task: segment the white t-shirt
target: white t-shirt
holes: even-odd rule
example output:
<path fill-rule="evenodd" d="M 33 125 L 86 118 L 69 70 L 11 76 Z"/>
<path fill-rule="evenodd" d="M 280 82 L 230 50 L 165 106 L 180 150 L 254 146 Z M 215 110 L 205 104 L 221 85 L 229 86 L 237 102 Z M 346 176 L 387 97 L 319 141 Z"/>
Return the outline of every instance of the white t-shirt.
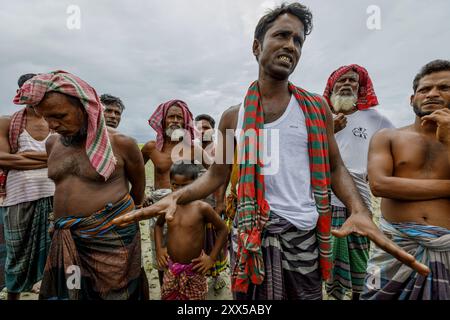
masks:
<path fill-rule="evenodd" d="M 372 137 L 376 132 L 384 128 L 394 128 L 393 124 L 384 116 L 380 114 L 376 109 L 369 109 L 357 111 L 352 114 L 346 116 L 347 120 L 347 124 L 344 129 L 335 134 L 335 138 L 339 148 L 341 156 L 345 165 L 351 174 L 360 193 L 370 210 L 371 206 L 371 196 L 369 186 L 367 182 L 367 168 L 369 144 Z M 332 193 L 331 204 L 335 206 L 344 207 L 346 206 Z"/>
<path fill-rule="evenodd" d="M 318 214 L 312 191 L 308 149 L 307 131 L 303 112 L 294 96 L 292 96 L 289 104 L 282 116 L 274 122 L 264 125 L 265 132 L 264 139 L 264 154 L 263 158 L 264 164 L 265 197 L 272 211 L 290 222 L 300 230 L 311 230 L 315 228 L 318 220 Z M 241 132 L 244 114 L 244 107 L 240 106 L 235 140 L 239 141 L 239 136 Z"/>

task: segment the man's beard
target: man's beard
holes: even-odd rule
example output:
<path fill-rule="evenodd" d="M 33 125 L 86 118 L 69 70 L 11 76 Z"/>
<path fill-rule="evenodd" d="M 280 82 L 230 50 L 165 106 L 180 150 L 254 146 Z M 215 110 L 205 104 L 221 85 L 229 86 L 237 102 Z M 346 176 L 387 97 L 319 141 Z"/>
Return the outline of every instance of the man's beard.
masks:
<path fill-rule="evenodd" d="M 75 135 L 70 136 L 66 136 L 60 135 L 60 140 L 63 145 L 67 147 L 72 146 L 80 146 L 86 140 L 87 136 L 87 127 L 88 126 L 84 125 L 83 126 Z"/>
<path fill-rule="evenodd" d="M 419 108 L 417 104 L 413 104 L 413 110 L 416 115 L 420 118 L 421 118 L 428 115 L 432 114 L 433 112 L 437 110 L 438 109 L 429 111 L 424 111 Z M 448 109 L 450 109 L 450 104 L 449 104 L 445 107 Z"/>
<path fill-rule="evenodd" d="M 330 98 L 330 99 L 333 109 L 336 113 L 340 111 L 344 111 L 344 112 L 352 110 L 355 106 L 357 101 L 357 96 L 353 94 L 350 96 L 344 95 L 340 95 L 333 93 L 332 94 Z"/>
<path fill-rule="evenodd" d="M 166 137 L 170 139 L 172 141 L 179 141 L 183 138 L 185 131 L 181 126 L 171 126 L 165 130 Z"/>

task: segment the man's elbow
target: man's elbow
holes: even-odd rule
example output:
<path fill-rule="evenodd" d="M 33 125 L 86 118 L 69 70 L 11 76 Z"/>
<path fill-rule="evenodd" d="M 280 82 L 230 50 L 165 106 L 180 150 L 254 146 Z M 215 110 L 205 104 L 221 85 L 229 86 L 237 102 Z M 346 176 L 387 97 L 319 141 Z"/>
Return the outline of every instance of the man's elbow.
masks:
<path fill-rule="evenodd" d="M 375 179 L 369 181 L 369 185 L 371 190 L 371 193 L 376 197 L 384 197 L 385 195 L 386 188 L 387 182 L 382 179 Z"/>

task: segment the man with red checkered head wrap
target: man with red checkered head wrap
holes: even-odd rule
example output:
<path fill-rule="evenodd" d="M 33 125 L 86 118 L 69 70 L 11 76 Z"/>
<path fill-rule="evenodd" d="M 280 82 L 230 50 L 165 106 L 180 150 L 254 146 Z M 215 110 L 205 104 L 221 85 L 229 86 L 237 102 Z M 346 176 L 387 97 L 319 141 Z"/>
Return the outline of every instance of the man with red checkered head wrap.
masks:
<path fill-rule="evenodd" d="M 106 299 L 135 299 L 148 297 L 145 273 L 141 267 L 141 247 L 139 225 L 135 223 L 123 228 L 112 225 L 111 220 L 132 210 L 143 202 L 145 179 L 143 160 L 135 140 L 106 127 L 101 104 L 95 89 L 78 77 L 62 70 L 38 75 L 27 81 L 18 92 L 13 103 L 31 105 L 33 109 L 46 120 L 50 129 L 57 133 L 49 137 L 46 143 L 48 176 L 55 184 L 53 207 L 54 219 L 51 243 L 44 272 L 39 299 Z"/>
<path fill-rule="evenodd" d="M 170 169 L 172 164 L 180 160 L 201 164 L 204 163 L 211 163 L 210 157 L 198 145 L 193 143 L 195 128 L 192 114 L 186 102 L 178 99 L 172 99 L 159 105 L 150 117 L 148 121 L 149 125 L 153 128 L 156 133 L 156 140 L 152 140 L 146 143 L 141 150 L 145 165 L 150 159 L 154 167 L 154 189 L 147 200 L 146 204 L 157 202 L 163 197 L 171 192 L 170 187 Z M 162 286 L 163 270 L 156 264 L 157 258 L 154 254 L 152 257 L 153 267 L 159 270 L 159 277 L 160 283 Z M 161 255 L 166 255 L 166 252 L 160 248 L 152 247 L 152 252 Z M 153 229 L 156 219 L 150 220 L 150 235 L 153 239 Z M 155 242 L 150 242 L 154 246 Z"/>
<path fill-rule="evenodd" d="M 368 208 L 371 209 L 371 195 L 367 179 L 367 157 L 369 145 L 372 136 L 381 129 L 394 127 L 390 121 L 373 108 L 379 104 L 370 78 L 366 69 L 356 64 L 351 65 L 340 67 L 330 75 L 324 94 L 334 115 L 335 137 L 343 160 Z M 344 238 L 333 238 L 333 267 L 330 278 L 326 284 L 327 293 L 338 299 L 343 299 L 348 291 L 352 291 L 354 299 L 358 300 L 363 288 L 369 252 L 369 241 L 367 237 L 352 234 Z M 343 203 L 332 193 L 331 203 L 332 213 L 332 228 L 340 228 L 348 217 L 350 213 Z"/>

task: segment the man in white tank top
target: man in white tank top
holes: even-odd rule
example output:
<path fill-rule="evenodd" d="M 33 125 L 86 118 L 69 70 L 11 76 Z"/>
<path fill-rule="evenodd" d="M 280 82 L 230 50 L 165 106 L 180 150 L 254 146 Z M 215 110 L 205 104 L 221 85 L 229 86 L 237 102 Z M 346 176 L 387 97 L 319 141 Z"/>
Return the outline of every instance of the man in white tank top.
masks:
<path fill-rule="evenodd" d="M 341 66 L 331 74 L 328 80 L 324 95 L 327 100 L 334 115 L 335 137 L 344 163 L 352 177 L 359 192 L 369 210 L 371 209 L 371 195 L 367 178 L 367 163 L 369 143 L 373 135 L 381 129 L 394 127 L 390 121 L 373 108 L 379 104 L 370 78 L 366 69 L 358 65 Z M 352 292 L 352 300 L 358 300 L 363 288 L 369 254 L 369 238 L 356 235 L 350 235 L 344 238 L 333 238 L 333 267 L 330 278 L 326 285 L 327 294 L 341 300 L 346 297 L 347 292 Z M 340 228 L 351 213 L 333 193 L 331 199 L 332 219 L 332 228 Z"/>
<path fill-rule="evenodd" d="M 50 135 L 50 131 L 47 123 L 42 116 L 37 116 L 32 107 L 28 106 L 12 116 L 5 116 L 0 118 L 0 168 L 8 172 L 6 183 L 6 194 L 0 210 L 4 223 L 4 231 L 6 243 L 5 279 L 9 300 L 20 299 L 20 293 L 32 290 L 33 286 L 42 279 L 45 264 L 51 239 L 48 232 L 49 224 L 49 215 L 52 211 L 53 204 L 54 184 L 48 177 L 47 162 L 47 154 L 45 148 L 45 143 Z M 35 74 L 26 74 L 19 78 L 19 89 L 25 81 L 32 78 Z M 3 274 L 3 264 L 0 268 Z"/>
<path fill-rule="evenodd" d="M 327 194 L 323 185 L 314 190 L 314 197 L 322 201 L 318 203 L 311 201 L 311 183 L 323 178 L 323 174 L 309 178 L 309 168 L 315 173 L 330 164 L 331 188 L 351 211 L 352 215 L 341 229 L 332 233 L 341 237 L 353 232 L 367 234 L 372 241 L 402 261 L 425 273 L 430 270 L 416 262 L 412 256 L 401 250 L 385 237 L 371 220 L 370 214 L 358 192 L 350 175 L 343 164 L 334 136 L 332 115 L 324 99 L 295 86 L 290 85 L 289 78 L 297 66 L 305 39 L 311 30 L 312 13 L 305 7 L 297 2 L 291 4 L 279 6 L 261 18 L 256 28 L 253 51 L 259 66 L 258 81 L 252 84 L 246 97 L 246 120 L 242 127 L 263 123 L 265 129 L 273 129 L 270 134 L 280 132 L 278 158 L 274 156 L 275 169 L 260 175 L 244 162 L 240 167 L 248 170 L 240 176 L 241 182 L 249 188 L 239 191 L 250 196 L 245 198 L 238 196 L 239 237 L 240 241 L 237 267 L 233 272 L 233 286 L 239 299 L 322 299 L 322 278 L 327 274 L 319 271 L 319 260 L 321 270 L 329 270 L 330 249 L 321 245 L 330 239 L 330 220 L 322 219 L 329 211 Z M 130 213 L 113 221 L 119 226 L 164 213 L 167 220 L 172 220 L 177 205 L 204 198 L 224 183 L 231 172 L 236 129 L 239 129 L 240 105 L 230 108 L 223 113 L 219 127 L 220 132 L 215 162 L 206 173 L 192 184 L 173 193 L 152 206 Z M 311 136 L 320 140 L 313 140 L 305 132 L 305 126 L 310 129 L 317 123 L 317 131 Z M 299 112 L 300 100 L 303 107 L 318 110 L 313 116 L 309 112 Z M 320 158 L 321 162 L 310 163 L 307 154 L 311 145 L 311 156 Z M 263 201 L 255 204 L 261 197 L 261 176 L 265 185 L 265 192 L 262 196 Z M 254 223 L 250 232 L 242 227 L 247 225 L 246 219 Z M 250 143 L 246 151 L 259 147 Z M 321 143 L 326 140 L 328 148 Z M 267 207 L 271 208 L 267 218 Z M 259 170 L 261 165 L 254 166 Z"/>

